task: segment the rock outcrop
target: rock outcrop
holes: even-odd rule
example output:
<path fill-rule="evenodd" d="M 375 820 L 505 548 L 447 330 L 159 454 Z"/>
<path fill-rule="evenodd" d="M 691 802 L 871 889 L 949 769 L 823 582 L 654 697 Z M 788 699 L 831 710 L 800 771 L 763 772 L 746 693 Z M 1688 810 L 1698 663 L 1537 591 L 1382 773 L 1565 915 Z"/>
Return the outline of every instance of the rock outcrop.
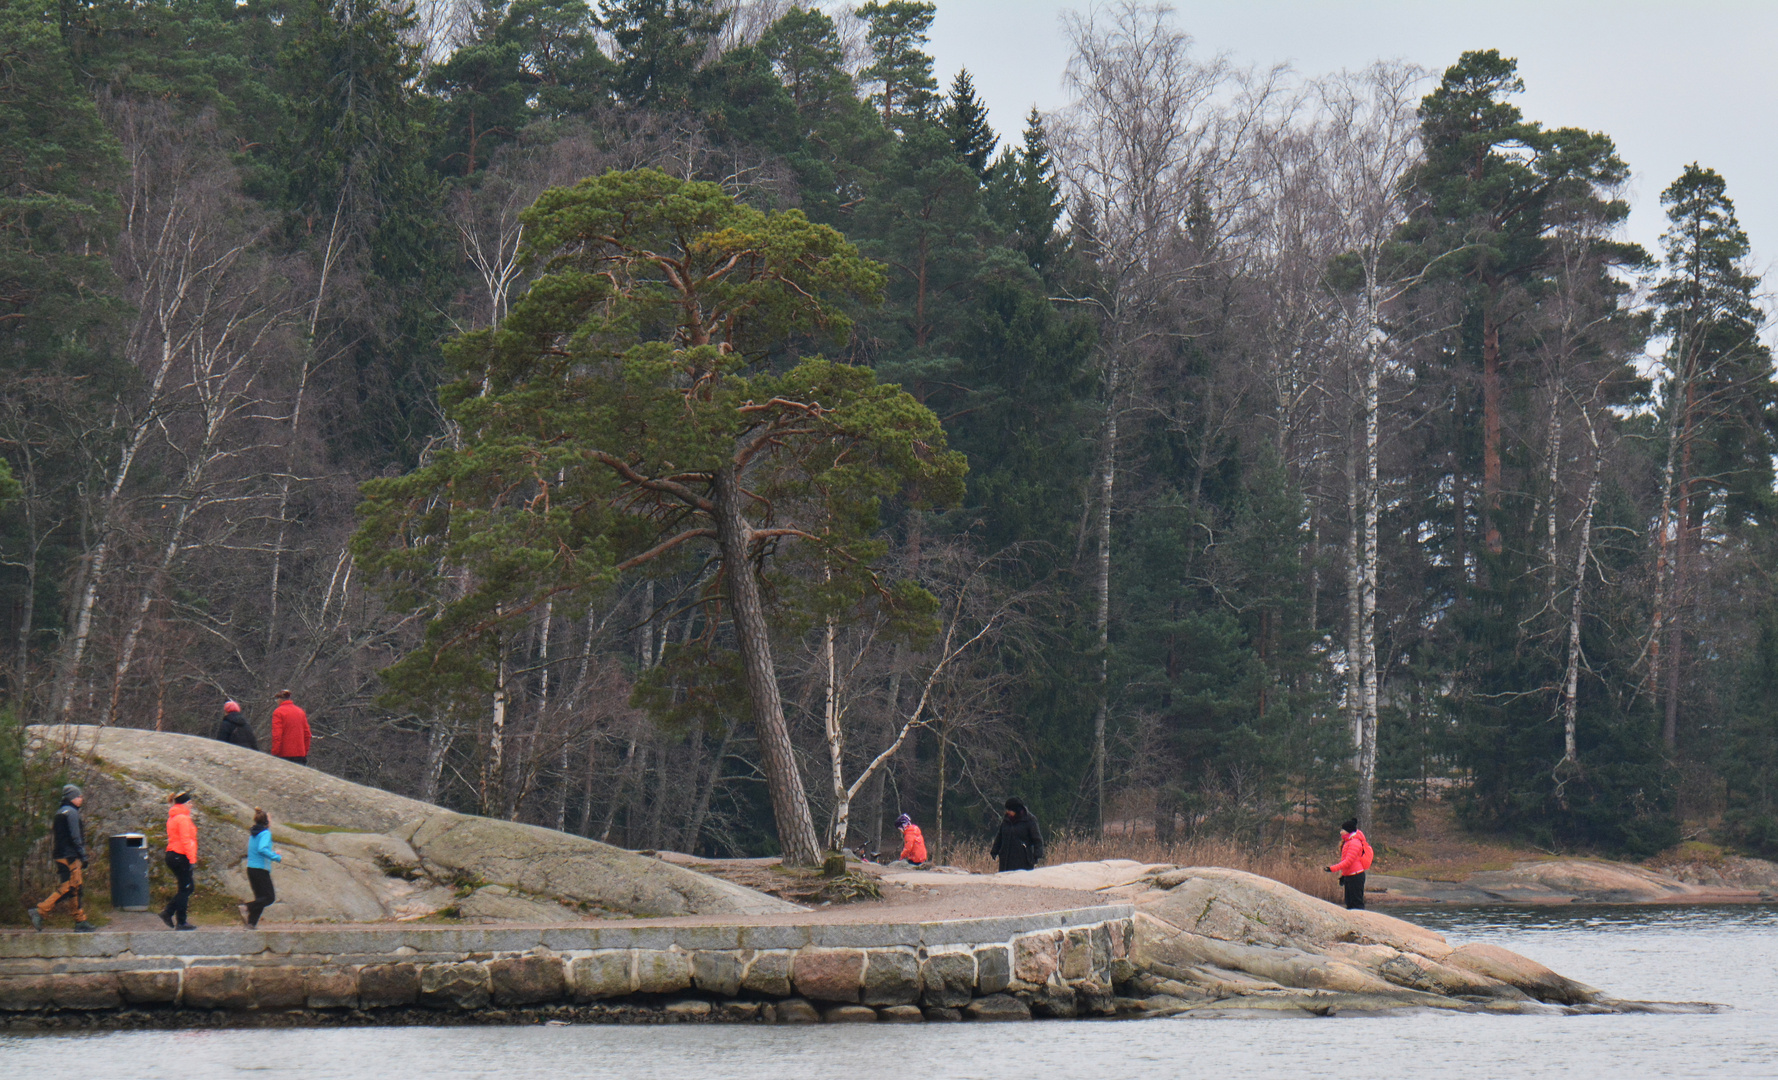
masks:
<path fill-rule="evenodd" d="M 1704 1010 L 1711 1008 L 1620 1001 L 1494 945 L 1452 945 L 1438 934 L 1376 912 L 1349 912 L 1265 878 L 1218 868 L 1153 868 L 1133 882 L 1122 868 L 1091 864 L 1053 875 L 1076 886 L 1095 875 L 1139 891 L 1136 902 L 961 920 L 818 924 L 794 919 L 481 928 L 396 925 L 242 931 L 0 934 L 0 1031 L 105 1026 L 177 1027 L 247 1022 L 284 1024 L 489 1022 L 683 1022 L 818 1023 L 1023 1020 L 1037 1018 L 1260 1015 L 1301 1016 L 1425 1009 L 1516 1014 Z M 473 894 L 491 906 L 526 901 L 506 887 L 484 886 Z"/>
<path fill-rule="evenodd" d="M 155 845 L 164 841 L 165 796 L 176 789 L 192 790 L 200 838 L 200 883 L 248 900 L 244 855 L 254 807 L 266 809 L 284 860 L 276 874 L 279 902 L 272 915 L 280 922 L 371 922 L 419 918 L 447 911 L 472 921 L 575 922 L 584 917 L 779 914 L 803 910 L 757 891 L 594 841 L 530 825 L 459 814 L 214 740 L 140 730 L 77 725 L 31 728 L 39 752 L 71 751 L 71 768 L 86 789 L 89 845 L 102 856 L 105 834 L 143 831 Z"/>
<path fill-rule="evenodd" d="M 1444 903 L 1474 905 L 1508 903 L 1531 904 L 1601 903 L 1606 904 L 1661 904 L 1757 902 L 1770 896 L 1772 891 L 1732 884 L 1727 880 L 1689 882 L 1634 864 L 1578 859 L 1524 861 L 1507 870 L 1472 873 L 1459 881 L 1434 881 L 1379 874 L 1367 876 L 1367 897 L 1382 903 Z"/>
<path fill-rule="evenodd" d="M 1622 1008 L 1593 988 L 1564 977 L 1531 960 L 1492 945 L 1451 946 L 1440 934 L 1378 912 L 1346 910 L 1269 879 L 1222 868 L 1171 868 L 1150 873 L 1143 882 L 1149 887 L 1137 896 L 1130 961 L 1136 971 L 1130 983 L 1148 1011 L 1294 1010 L 1325 1015 L 1334 1011 L 1374 1011 L 1409 1008 L 1534 1012 L 1557 1006 Z"/>

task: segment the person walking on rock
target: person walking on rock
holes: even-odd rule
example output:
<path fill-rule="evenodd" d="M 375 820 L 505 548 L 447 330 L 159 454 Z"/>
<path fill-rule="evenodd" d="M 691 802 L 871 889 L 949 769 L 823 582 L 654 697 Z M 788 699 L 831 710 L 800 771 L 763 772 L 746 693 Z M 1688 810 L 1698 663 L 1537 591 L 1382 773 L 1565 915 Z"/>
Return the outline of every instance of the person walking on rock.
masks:
<path fill-rule="evenodd" d="M 230 699 L 223 705 L 223 715 L 215 735 L 216 739 L 254 751 L 258 750 L 257 737 L 250 724 L 246 720 L 239 704 Z"/>
<path fill-rule="evenodd" d="M 280 703 L 274 710 L 272 722 L 272 754 L 295 764 L 306 765 L 311 745 L 311 730 L 305 711 L 291 700 L 291 690 L 285 689 L 278 693 Z"/>
<path fill-rule="evenodd" d="M 999 858 L 999 871 L 1030 870 L 1043 858 L 1044 850 L 1043 838 L 1037 821 L 1020 799 L 1013 797 L 1005 802 L 1005 812 L 990 854 Z"/>
<path fill-rule="evenodd" d="M 896 825 L 903 837 L 903 846 L 899 858 L 915 865 L 925 864 L 928 860 L 928 854 L 921 829 L 912 822 L 910 815 L 903 813 L 897 818 Z"/>
<path fill-rule="evenodd" d="M 269 826 L 269 816 L 263 809 L 255 808 L 253 825 L 248 844 L 247 876 L 254 895 L 253 901 L 240 906 L 241 916 L 248 929 L 255 929 L 263 911 L 276 900 L 271 873 L 271 862 L 281 862 L 281 855 L 274 849 Z"/>
<path fill-rule="evenodd" d="M 1374 857 L 1371 847 L 1359 827 L 1356 819 L 1349 819 L 1341 825 L 1340 861 L 1326 869 L 1337 875 L 1344 889 L 1344 906 L 1349 910 L 1363 910 L 1365 906 L 1364 895 L 1365 875 Z"/>
<path fill-rule="evenodd" d="M 58 888 L 34 908 L 28 908 L 28 915 L 34 928 L 41 931 L 44 917 L 51 914 L 58 903 L 65 897 L 72 898 L 75 932 L 91 932 L 95 927 L 88 921 L 84 906 L 83 885 L 84 871 L 87 861 L 80 810 L 84 800 L 82 789 L 69 783 L 63 787 L 61 804 L 54 819 L 52 856 L 60 879 Z"/>
<path fill-rule="evenodd" d="M 197 833 L 191 811 L 189 791 L 171 795 L 167 823 L 167 850 L 165 856 L 166 865 L 175 878 L 178 886 L 176 894 L 158 916 L 171 930 L 196 930 L 188 920 L 189 901 L 194 890 L 193 868 L 198 864 Z"/>

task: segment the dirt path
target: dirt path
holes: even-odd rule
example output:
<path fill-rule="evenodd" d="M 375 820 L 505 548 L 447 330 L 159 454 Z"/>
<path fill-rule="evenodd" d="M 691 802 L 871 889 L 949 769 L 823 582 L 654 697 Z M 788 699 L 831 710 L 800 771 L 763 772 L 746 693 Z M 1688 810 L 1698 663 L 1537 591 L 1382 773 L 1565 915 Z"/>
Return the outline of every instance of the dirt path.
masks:
<path fill-rule="evenodd" d="M 829 925 L 925 922 L 1022 915 L 1103 905 L 1118 901 L 1093 891 L 968 882 L 952 875 L 932 875 L 944 883 L 931 885 L 881 881 L 882 899 L 810 907 L 802 912 L 761 915 L 712 914 L 648 919 L 589 919 L 568 925 L 590 926 Z M 303 923 L 279 922 L 275 904 L 260 921 L 261 930 L 298 930 L 331 927 L 371 928 L 410 925 L 529 927 L 536 924 L 517 922 L 424 921 L 415 923 Z M 164 929 L 155 913 L 113 912 L 104 929 L 134 931 Z M 736 871 L 731 879 L 775 872 L 776 860 L 724 860 L 723 869 Z M 207 928 L 239 926 L 225 916 L 205 916 L 199 922 Z"/>

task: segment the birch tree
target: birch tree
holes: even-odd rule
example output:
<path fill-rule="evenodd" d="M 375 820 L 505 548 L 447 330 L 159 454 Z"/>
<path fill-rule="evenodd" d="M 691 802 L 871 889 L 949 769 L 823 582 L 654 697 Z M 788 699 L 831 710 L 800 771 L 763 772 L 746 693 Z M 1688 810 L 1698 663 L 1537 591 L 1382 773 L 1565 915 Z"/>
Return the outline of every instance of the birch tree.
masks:
<path fill-rule="evenodd" d="M 1090 289 L 1068 299 L 1091 307 L 1102 326 L 1099 353 L 1101 422 L 1092 484 L 1080 535 L 1082 549 L 1090 537 L 1094 550 L 1090 574 L 1098 655 L 1098 690 L 1094 716 L 1092 789 L 1097 827 L 1103 826 L 1111 605 L 1112 532 L 1121 443 L 1120 427 L 1143 350 L 1156 332 L 1155 319 L 1169 298 L 1169 288 L 1189 278 L 1196 264 L 1179 242 L 1193 213 L 1193 196 L 1216 190 L 1222 173 L 1238 161 L 1267 92 L 1249 93 L 1241 108 L 1225 109 L 1224 95 L 1242 86 L 1242 76 L 1222 57 L 1200 62 L 1190 55 L 1192 38 L 1174 25 L 1170 8 L 1127 1 L 1111 8 L 1063 17 L 1073 51 L 1064 79 L 1074 99 L 1057 123 L 1057 158 L 1091 267 Z"/>

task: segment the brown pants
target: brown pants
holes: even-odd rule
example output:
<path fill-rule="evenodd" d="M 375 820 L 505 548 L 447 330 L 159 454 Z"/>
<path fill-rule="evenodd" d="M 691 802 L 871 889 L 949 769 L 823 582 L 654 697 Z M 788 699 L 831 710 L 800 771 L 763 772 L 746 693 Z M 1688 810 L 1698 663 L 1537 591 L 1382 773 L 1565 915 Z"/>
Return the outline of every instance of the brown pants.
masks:
<path fill-rule="evenodd" d="M 83 865 L 80 859 L 55 860 L 61 882 L 56 891 L 38 905 L 38 912 L 47 917 L 65 896 L 72 895 L 75 921 L 81 922 L 86 920 L 83 898 Z"/>

